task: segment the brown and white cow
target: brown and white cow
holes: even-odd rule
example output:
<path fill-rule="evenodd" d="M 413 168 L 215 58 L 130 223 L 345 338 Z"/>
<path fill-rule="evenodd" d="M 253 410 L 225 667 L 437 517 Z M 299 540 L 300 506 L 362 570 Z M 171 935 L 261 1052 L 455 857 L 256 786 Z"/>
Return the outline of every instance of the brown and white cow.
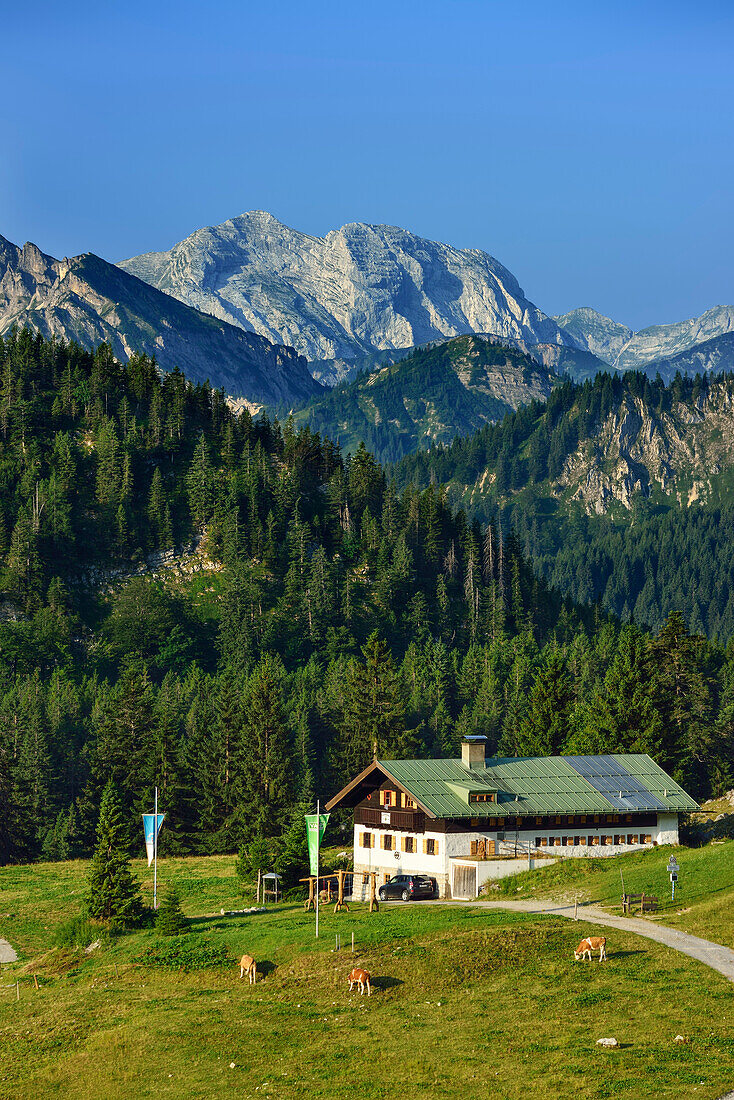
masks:
<path fill-rule="evenodd" d="M 363 969 L 354 967 L 347 979 L 349 982 L 349 991 L 351 992 L 354 985 L 357 984 L 360 988 L 360 995 L 364 994 L 364 990 L 366 986 L 368 996 L 371 995 L 371 976 L 369 972 Z"/>
<path fill-rule="evenodd" d="M 606 950 L 606 937 L 588 937 L 581 940 L 574 952 L 575 961 L 583 960 L 587 956 L 590 963 L 592 959 L 592 951 L 599 950 L 599 962 L 603 961 L 607 959 Z"/>
<path fill-rule="evenodd" d="M 257 976 L 257 965 L 255 959 L 246 954 L 242 956 L 240 964 L 240 978 L 243 978 L 246 973 L 249 979 L 249 984 L 255 984 Z"/>

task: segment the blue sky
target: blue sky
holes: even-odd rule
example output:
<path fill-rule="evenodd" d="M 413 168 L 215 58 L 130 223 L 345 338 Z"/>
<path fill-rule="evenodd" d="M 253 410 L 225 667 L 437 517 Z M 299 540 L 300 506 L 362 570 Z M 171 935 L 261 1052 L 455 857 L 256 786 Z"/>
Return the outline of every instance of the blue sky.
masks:
<path fill-rule="evenodd" d="M 636 328 L 696 315 L 712 305 L 733 302 L 734 5 L 708 2 L 496 3 L 492 0 L 347 3 L 137 2 L 41 2 L 1 13 L 5 113 L 0 168 L 0 233 L 19 244 L 28 239 L 56 257 L 92 250 L 112 260 L 171 245 L 195 229 L 252 209 L 267 209 L 287 224 L 318 235 L 349 221 L 398 224 L 432 239 L 488 250 L 512 270 L 529 296 L 549 314 L 588 304 Z"/>

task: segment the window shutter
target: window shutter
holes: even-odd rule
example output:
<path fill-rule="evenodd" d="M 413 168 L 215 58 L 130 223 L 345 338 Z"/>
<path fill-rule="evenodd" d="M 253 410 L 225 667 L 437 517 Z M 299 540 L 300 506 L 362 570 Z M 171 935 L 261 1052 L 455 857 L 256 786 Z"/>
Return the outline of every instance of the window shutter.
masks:
<path fill-rule="evenodd" d="M 422 842 L 422 850 L 423 854 L 427 854 L 427 840 L 424 838 Z"/>
<path fill-rule="evenodd" d="M 478 846 L 476 839 L 470 842 L 470 853 L 473 857 L 477 854 Z"/>

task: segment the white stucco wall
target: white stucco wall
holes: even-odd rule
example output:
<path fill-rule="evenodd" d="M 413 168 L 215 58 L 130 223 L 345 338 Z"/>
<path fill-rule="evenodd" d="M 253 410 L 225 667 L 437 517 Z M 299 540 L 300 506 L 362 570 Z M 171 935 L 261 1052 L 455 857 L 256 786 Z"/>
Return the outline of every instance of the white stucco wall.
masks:
<path fill-rule="evenodd" d="M 354 825 L 354 896 L 367 896 L 358 875 L 366 871 L 378 870 L 377 888 L 384 882 L 384 875 L 409 874 L 427 874 L 438 881 L 440 896 L 445 896 L 451 881 L 451 860 L 469 856 L 471 841 L 484 839 L 491 840 L 496 836 L 496 830 L 483 832 L 442 833 L 429 830 L 424 833 L 412 834 L 377 826 Z M 678 816 L 674 814 L 659 814 L 657 826 L 638 827 L 634 824 L 585 825 L 547 829 L 540 827 L 515 833 L 507 829 L 505 841 L 496 841 L 495 854 L 508 856 L 528 852 L 529 847 L 534 850 L 536 836 L 548 837 L 549 844 L 538 849 L 554 860 L 562 858 L 596 858 L 631 852 L 657 844 L 678 844 Z M 651 835 L 652 840 L 649 844 L 587 845 L 553 845 L 552 840 L 571 834 L 591 838 L 618 834 Z M 528 868 L 527 853 L 524 858 L 498 861 L 479 861 L 480 871 L 479 885 L 490 878 L 498 878 Z M 400 850 L 401 839 L 407 835 L 414 836 L 416 851 L 408 854 Z M 431 837 L 436 843 L 437 855 L 428 855 L 423 852 L 423 841 Z M 394 849 L 386 852 L 382 847 L 382 835 L 392 834 Z M 372 834 L 374 847 L 366 848 L 359 842 L 364 831 Z M 537 862 L 547 864 L 550 860 L 545 859 Z"/>

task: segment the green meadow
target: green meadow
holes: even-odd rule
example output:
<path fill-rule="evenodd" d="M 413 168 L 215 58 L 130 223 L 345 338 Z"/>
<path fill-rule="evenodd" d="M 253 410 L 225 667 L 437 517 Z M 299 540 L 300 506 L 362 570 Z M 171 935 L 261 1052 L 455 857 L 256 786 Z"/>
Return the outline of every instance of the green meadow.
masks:
<path fill-rule="evenodd" d="M 161 860 L 161 884 L 177 882 L 190 923 L 186 935 L 166 939 L 149 927 L 117 937 L 72 918 L 79 912 L 87 866 L 82 862 L 27 865 L 0 869 L 0 929 L 21 956 L 0 975 L 0 1096 L 17 1098 L 241 1097 L 388 1097 L 404 1091 L 427 1096 L 525 1100 L 536 1097 L 716 1098 L 734 1083 L 734 1008 L 731 983 L 692 960 L 631 934 L 609 933 L 609 963 L 575 964 L 572 950 L 579 938 L 597 930 L 585 923 L 460 907 L 384 905 L 378 915 L 357 904 L 343 914 L 321 909 L 320 938 L 315 940 L 314 916 L 297 903 L 280 903 L 259 914 L 227 916 L 219 912 L 254 902 L 237 896 L 233 857 Z M 348 993 L 346 975 L 355 963 L 372 971 L 375 990 L 370 998 Z M 254 987 L 239 979 L 237 961 L 244 951 L 257 957 L 262 976 Z M 621 1047 L 610 1052 L 595 1046 L 599 1037 L 616 1036 Z M 147 867 L 134 865 L 148 896 L 152 885 Z M 101 945 L 88 955 L 82 946 L 97 938 Z M 334 950 L 337 931 L 346 950 Z"/>

